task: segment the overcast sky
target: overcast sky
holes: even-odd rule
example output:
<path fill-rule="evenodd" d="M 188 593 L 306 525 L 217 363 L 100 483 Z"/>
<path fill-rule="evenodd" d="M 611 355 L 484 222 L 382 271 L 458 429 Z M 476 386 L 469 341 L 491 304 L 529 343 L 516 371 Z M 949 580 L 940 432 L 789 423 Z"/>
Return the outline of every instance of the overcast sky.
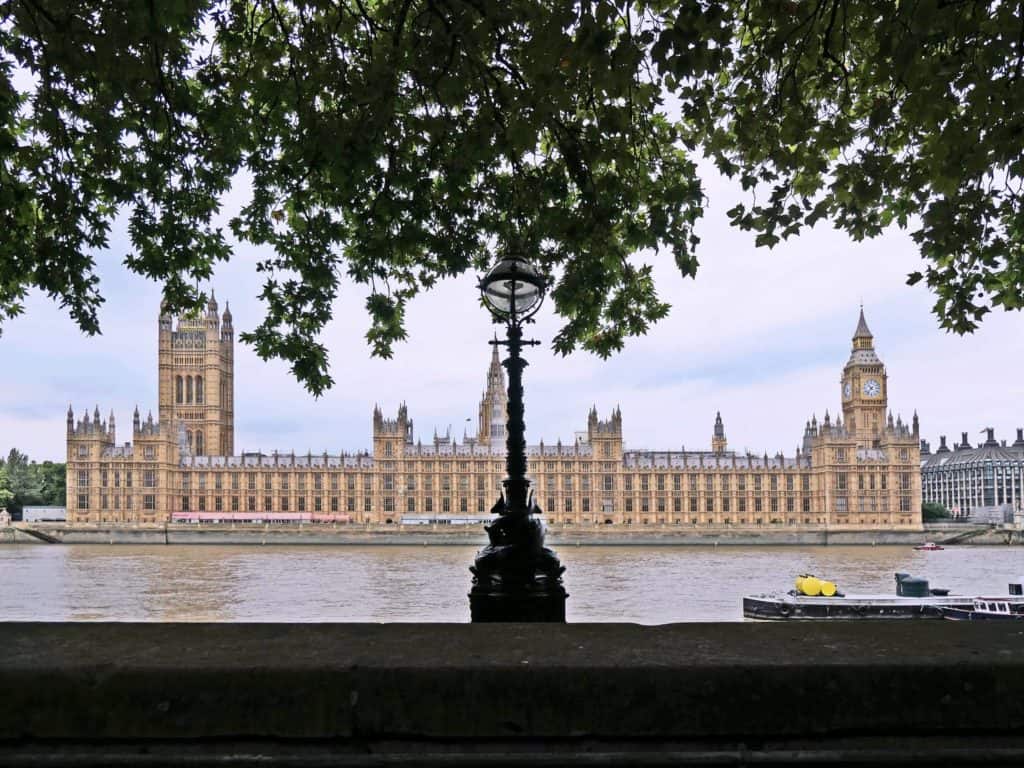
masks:
<path fill-rule="evenodd" d="M 825 225 L 770 250 L 754 248 L 752 235 L 729 228 L 725 213 L 741 196 L 737 187 L 706 171 L 707 214 L 699 226 L 701 268 L 695 281 L 680 278 L 668 253 L 654 256 L 659 291 L 674 307 L 667 318 L 608 362 L 582 352 L 562 359 L 549 349 L 559 319 L 546 304 L 531 331 L 546 345 L 529 350 L 525 381 L 528 442 L 571 440 L 594 403 L 603 417 L 620 404 L 627 447 L 661 449 L 708 448 L 716 409 L 721 411 L 731 449 L 793 453 L 811 413 L 836 412 L 840 404 L 839 376 L 847 358 L 861 300 L 889 379 L 890 407 L 908 420 L 916 407 L 924 436 L 936 444 L 938 435 L 968 431 L 973 443 L 985 425 L 1012 441 L 1012 429 L 1024 423 L 1018 405 L 1024 393 L 1020 313 L 994 312 L 974 335 L 962 338 L 942 332 L 930 310 L 934 299 L 923 286 L 906 287 L 905 275 L 921 265 L 910 236 L 896 229 L 870 242 L 857 243 Z M 474 275 L 446 282 L 414 301 L 407 312 L 409 337 L 389 361 L 371 359 L 363 337 L 368 324 L 360 288 L 345 288 L 326 337 L 336 386 L 318 401 L 304 391 L 280 363 L 262 363 L 247 346 L 236 342 L 236 450 L 330 451 L 368 449 L 374 403 L 392 415 L 404 399 L 423 441 L 449 428 L 461 440 L 464 428 L 475 431 L 478 399 L 484 386 L 493 326 L 476 301 Z M 31 296 L 24 316 L 8 322 L 0 339 L 4 375 L 0 383 L 0 452 L 15 446 L 37 460 L 65 458 L 65 410 L 72 402 L 77 416 L 98 404 L 104 417 L 113 409 L 119 424 L 119 442 L 129 440 L 132 408 L 156 411 L 158 286 L 128 273 L 121 264 L 128 242 L 121 227 L 115 229 L 111 249 L 96 256 L 106 303 L 100 313 L 103 336 L 86 338 L 54 303 L 38 293 Z M 254 328 L 261 316 L 255 251 L 243 245 L 211 282 L 222 308 L 229 299 L 237 333 Z"/>

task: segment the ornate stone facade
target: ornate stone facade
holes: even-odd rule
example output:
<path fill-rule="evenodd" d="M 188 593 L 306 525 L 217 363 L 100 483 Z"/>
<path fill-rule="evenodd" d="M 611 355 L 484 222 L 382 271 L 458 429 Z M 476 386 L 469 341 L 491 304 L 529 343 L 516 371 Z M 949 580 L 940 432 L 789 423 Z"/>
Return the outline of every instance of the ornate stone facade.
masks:
<path fill-rule="evenodd" d="M 373 451 L 351 454 L 233 453 L 233 337 L 229 312 L 219 320 L 213 300 L 204 317 L 178 321 L 161 316 L 159 421 L 133 414 L 133 442 L 117 445 L 114 415 L 101 422 L 98 408 L 78 422 L 68 408 L 68 520 L 75 523 L 166 522 L 177 520 L 234 520 L 387 523 L 451 522 L 486 515 L 496 500 L 504 473 L 505 378 L 495 347 L 480 405 L 476 435 L 458 443 L 447 434 L 424 443 L 416 438 L 404 403 L 394 419 L 373 408 Z M 862 312 L 840 383 L 843 415 L 806 422 L 802 443 L 792 456 L 743 454 L 729 450 L 721 414 L 715 415 L 710 450 L 628 450 L 623 439 L 623 416 L 617 407 L 606 420 L 592 407 L 585 431 L 569 442 L 527 448 L 532 485 L 550 523 L 562 525 L 663 525 L 718 528 L 766 527 L 914 529 L 920 527 L 919 427 L 915 413 L 911 426 L 887 413 L 887 377 Z"/>
<path fill-rule="evenodd" d="M 233 451 L 233 329 L 230 309 L 227 305 L 223 317 L 219 317 L 216 299 L 212 294 L 205 314 L 180 319 L 176 328 L 171 317 L 162 313 L 159 324 L 159 371 L 158 416 L 161 423 L 184 423 L 187 441 L 194 456 L 231 455 Z"/>

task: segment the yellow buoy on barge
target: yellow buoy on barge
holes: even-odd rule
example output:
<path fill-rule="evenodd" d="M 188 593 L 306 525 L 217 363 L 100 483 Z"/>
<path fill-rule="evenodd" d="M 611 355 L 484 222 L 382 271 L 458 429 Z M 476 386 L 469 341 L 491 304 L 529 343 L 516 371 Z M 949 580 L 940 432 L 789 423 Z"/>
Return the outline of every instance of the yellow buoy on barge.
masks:
<path fill-rule="evenodd" d="M 837 592 L 836 583 L 821 579 L 809 574 L 803 574 L 797 577 L 795 584 L 797 593 L 805 596 L 812 597 L 822 596 L 827 597 L 835 596 Z"/>

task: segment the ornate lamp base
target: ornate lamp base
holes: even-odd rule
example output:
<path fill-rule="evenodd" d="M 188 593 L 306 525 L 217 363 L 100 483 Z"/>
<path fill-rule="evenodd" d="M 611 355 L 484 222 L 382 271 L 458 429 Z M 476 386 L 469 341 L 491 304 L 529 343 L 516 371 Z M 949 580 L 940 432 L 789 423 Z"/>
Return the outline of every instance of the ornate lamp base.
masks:
<path fill-rule="evenodd" d="M 503 497 L 491 510 L 499 516 L 485 527 L 491 542 L 479 552 L 472 567 L 473 585 L 469 594 L 472 622 L 565 622 L 565 602 L 568 596 L 560 579 L 565 569 L 551 549 L 544 547 L 544 532 L 539 509 L 531 498 L 525 508 L 509 510 Z"/>
<path fill-rule="evenodd" d="M 532 622 L 565 623 L 565 605 L 568 595 L 561 583 L 548 584 L 539 579 L 534 586 L 525 588 L 505 589 L 499 586 L 475 584 L 469 594 L 472 623 L 505 622 Z"/>

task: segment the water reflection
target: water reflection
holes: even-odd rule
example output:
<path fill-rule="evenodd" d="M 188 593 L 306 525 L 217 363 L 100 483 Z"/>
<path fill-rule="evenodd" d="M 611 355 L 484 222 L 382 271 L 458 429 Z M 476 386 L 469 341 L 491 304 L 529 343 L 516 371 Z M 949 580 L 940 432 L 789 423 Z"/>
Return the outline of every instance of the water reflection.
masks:
<path fill-rule="evenodd" d="M 280 621 L 468 621 L 469 563 L 477 548 L 457 546 L 231 547 L 209 546 L 13 546 L 0 546 L 0 616 L 8 620 Z M 1006 583 L 1024 574 L 1024 549 L 1017 547 L 957 547 L 938 552 L 916 552 L 906 547 L 563 547 L 559 553 L 568 569 L 565 580 L 570 596 L 567 613 L 570 621 L 628 621 L 649 624 L 689 621 L 740 620 L 743 594 L 790 589 L 795 574 L 809 571 L 833 580 L 846 592 L 893 593 L 893 571 L 907 571 L 960 593 L 1006 594 Z"/>

